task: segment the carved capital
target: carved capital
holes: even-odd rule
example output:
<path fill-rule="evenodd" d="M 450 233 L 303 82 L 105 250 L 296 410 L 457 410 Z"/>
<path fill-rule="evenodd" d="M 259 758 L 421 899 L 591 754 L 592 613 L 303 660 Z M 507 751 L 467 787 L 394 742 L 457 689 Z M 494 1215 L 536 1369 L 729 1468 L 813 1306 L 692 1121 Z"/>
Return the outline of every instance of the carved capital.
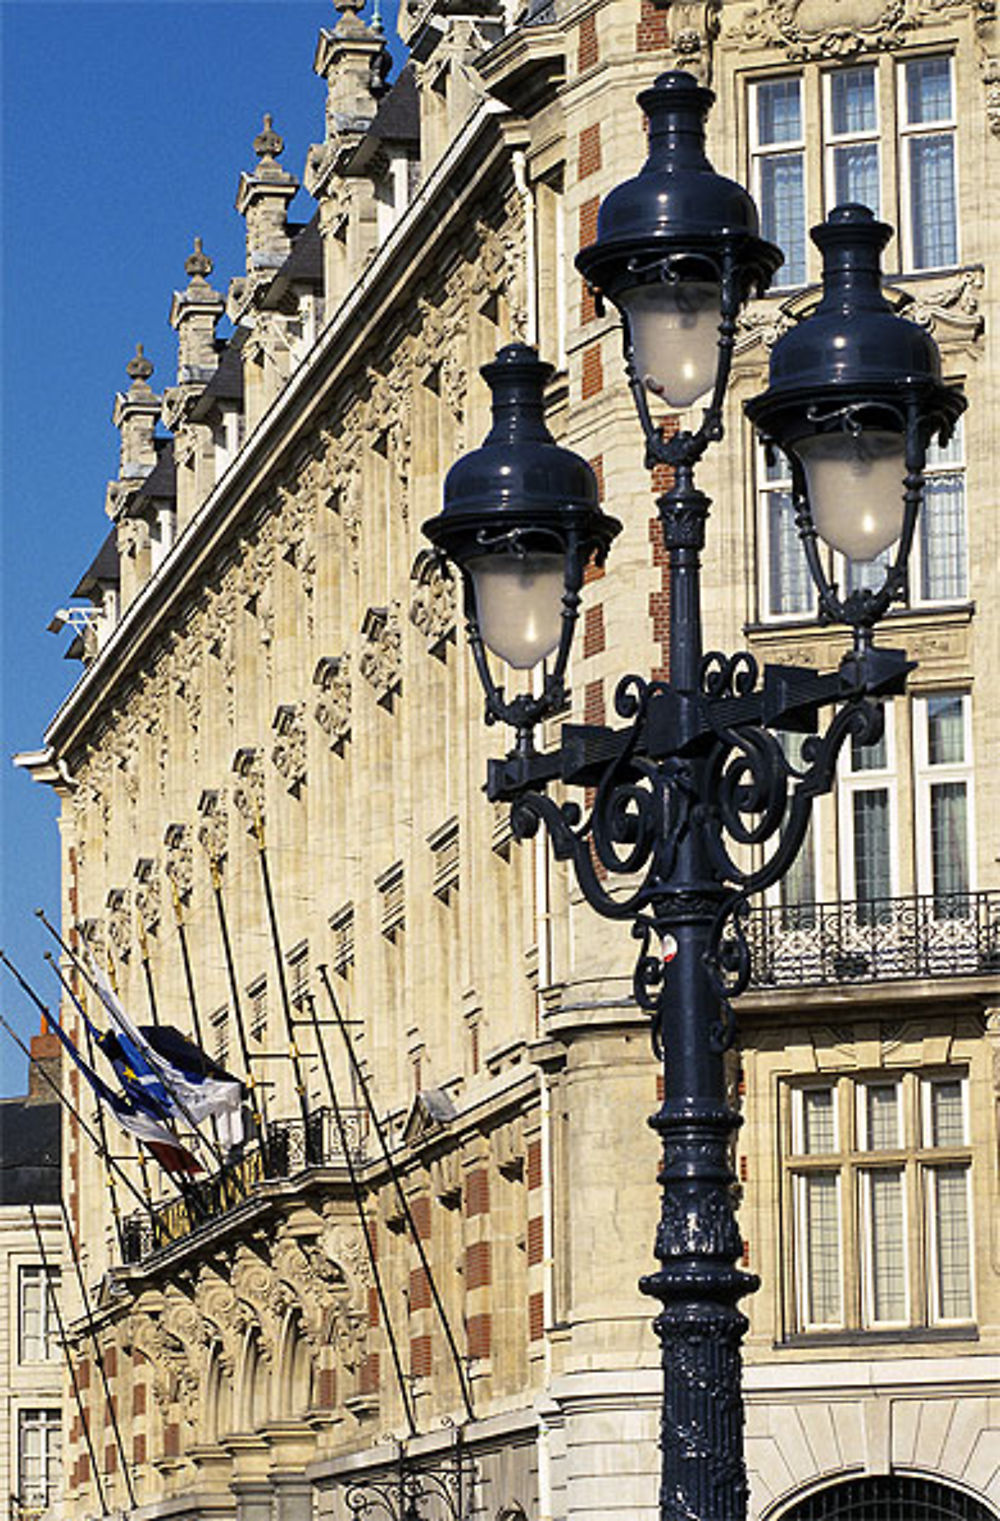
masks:
<path fill-rule="evenodd" d="M 395 602 L 386 607 L 370 607 L 366 613 L 361 628 L 362 648 L 359 660 L 359 671 L 375 690 L 379 703 L 390 710 L 401 687 L 402 655 L 402 636 L 399 618 L 399 605 Z"/>

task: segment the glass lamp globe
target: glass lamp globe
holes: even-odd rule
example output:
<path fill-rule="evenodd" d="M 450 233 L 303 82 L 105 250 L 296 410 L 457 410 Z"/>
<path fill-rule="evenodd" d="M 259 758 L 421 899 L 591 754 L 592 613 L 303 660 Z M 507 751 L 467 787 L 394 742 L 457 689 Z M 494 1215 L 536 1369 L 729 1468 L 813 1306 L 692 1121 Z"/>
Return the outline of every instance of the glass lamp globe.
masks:
<path fill-rule="evenodd" d="M 558 553 L 530 551 L 521 554 L 497 553 L 476 556 L 467 560 L 466 567 L 473 583 L 480 633 L 487 648 L 513 668 L 523 670 L 533 667 L 556 650 L 560 642 L 566 567 L 565 555 Z"/>
<path fill-rule="evenodd" d="M 808 435 L 791 446 L 803 466 L 812 518 L 818 534 L 829 546 L 855 561 L 872 561 L 900 537 L 904 518 L 904 479 L 906 468 L 903 434 L 874 429 Z"/>
<path fill-rule="evenodd" d="M 717 283 L 691 281 L 655 282 L 635 286 L 622 292 L 617 299 L 626 314 L 636 373 L 648 390 L 674 408 L 685 409 L 714 386 L 719 357 L 718 342 L 721 313 L 721 290 Z"/>

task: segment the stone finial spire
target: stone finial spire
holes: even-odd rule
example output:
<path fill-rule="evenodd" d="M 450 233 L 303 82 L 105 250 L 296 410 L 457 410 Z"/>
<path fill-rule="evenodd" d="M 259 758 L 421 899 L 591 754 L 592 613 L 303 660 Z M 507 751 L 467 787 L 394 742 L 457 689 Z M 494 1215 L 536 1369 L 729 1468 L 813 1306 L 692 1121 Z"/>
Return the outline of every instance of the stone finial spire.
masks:
<path fill-rule="evenodd" d="M 215 327 L 225 308 L 224 297 L 212 288 L 207 279 L 213 268 L 213 261 L 205 254 L 201 238 L 195 237 L 192 252 L 185 261 L 184 269 L 190 280 L 187 289 L 174 292 L 169 319 L 178 334 L 178 384 L 182 386 L 192 383 L 204 384 L 216 370 Z"/>
<path fill-rule="evenodd" d="M 311 146 L 308 159 L 307 187 L 313 195 L 322 195 L 332 167 L 340 152 L 358 142 L 367 130 L 387 87 L 386 81 L 391 61 L 378 10 L 369 26 L 360 17 L 363 0 L 337 0 L 338 20 L 334 28 L 321 30 L 313 65 L 314 72 L 326 81 L 325 142 Z"/>
<path fill-rule="evenodd" d="M 147 381 L 154 371 L 154 365 L 145 354 L 142 343 L 137 343 L 135 355 L 126 366 L 126 372 L 132 381 L 129 394 L 132 395 L 151 391 Z"/>
<path fill-rule="evenodd" d="M 120 481 L 140 480 L 149 474 L 156 462 L 154 435 L 161 408 L 161 397 L 155 394 L 148 383 L 154 368 L 140 343 L 126 368 L 131 384 L 127 392 L 116 394 L 112 420 L 121 434 L 119 476 Z"/>
<path fill-rule="evenodd" d="M 246 221 L 247 274 L 251 276 L 258 271 L 272 271 L 280 267 L 290 250 L 291 245 L 286 226 L 287 207 L 299 188 L 299 181 L 276 161 L 284 149 L 284 141 L 274 129 L 272 117 L 265 114 L 263 129 L 254 139 L 253 146 L 258 162 L 255 171 L 242 173 L 236 199 L 236 208 Z"/>

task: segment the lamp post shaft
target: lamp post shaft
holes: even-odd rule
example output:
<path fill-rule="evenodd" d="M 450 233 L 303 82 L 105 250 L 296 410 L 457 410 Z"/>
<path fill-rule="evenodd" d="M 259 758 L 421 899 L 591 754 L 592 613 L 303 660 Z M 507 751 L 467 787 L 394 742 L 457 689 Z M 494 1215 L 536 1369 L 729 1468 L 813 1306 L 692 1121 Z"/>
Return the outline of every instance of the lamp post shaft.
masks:
<path fill-rule="evenodd" d="M 664 1055 L 663 1103 L 650 1122 L 662 1140 L 662 1209 L 655 1247 L 659 1269 L 641 1280 L 641 1288 L 662 1303 L 654 1325 L 662 1345 L 663 1367 L 661 1521 L 744 1521 L 748 1501 L 744 1460 L 740 1345 L 747 1323 L 736 1302 L 757 1287 L 757 1279 L 736 1267 L 743 1250 L 734 1210 L 731 1144 L 739 1123 L 727 1093 L 725 1010 L 708 968 L 712 933 L 726 891 L 714 870 L 693 815 L 689 811 L 656 900 L 657 926 L 664 943 L 663 978 L 659 994 L 658 1023 Z M 694 485 L 690 465 L 677 466 L 675 484 L 658 502 L 668 558 L 670 605 L 670 687 L 677 693 L 697 692 L 701 667 L 700 557 L 710 502 Z M 687 760 L 689 797 L 703 795 L 697 772 L 707 759 L 696 753 Z"/>

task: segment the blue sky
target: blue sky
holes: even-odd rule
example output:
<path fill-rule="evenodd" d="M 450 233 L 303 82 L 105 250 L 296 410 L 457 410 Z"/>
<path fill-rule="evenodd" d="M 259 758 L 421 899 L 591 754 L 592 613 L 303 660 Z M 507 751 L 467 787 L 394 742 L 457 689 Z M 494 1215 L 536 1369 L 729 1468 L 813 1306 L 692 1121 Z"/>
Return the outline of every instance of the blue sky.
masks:
<path fill-rule="evenodd" d="M 284 167 L 301 177 L 308 145 L 323 138 L 324 85 L 311 71 L 318 31 L 339 18 L 330 0 L 110 0 L 0 0 L 2 186 L 0 456 L 0 944 L 50 1000 L 55 982 L 40 957 L 49 944 L 33 915 L 37 905 L 59 917 L 56 799 L 10 765 L 13 752 L 40 748 L 46 724 L 81 669 L 62 658 L 70 635 L 45 632 L 55 608 L 63 606 L 109 530 L 103 507 L 106 482 L 117 473 L 117 434 L 110 422 L 114 393 L 128 384 L 124 368 L 140 341 L 157 368 L 151 382 L 159 392 L 176 378 L 176 340 L 167 320 L 173 291 L 187 283 L 183 265 L 197 234 L 216 264 L 212 282 L 222 291 L 243 264 L 243 224 L 233 206 L 240 171 L 253 166 L 252 141 L 267 110 L 285 140 Z M 0 1096 L 24 1091 L 26 1062 L 0 1030 Z M 26 1037 L 38 1023 L 6 973 L 0 983 L 0 1009 Z M 292 218 L 306 220 L 312 204 L 302 193 L 291 208 Z M 387 26 L 396 10 L 383 5 Z"/>

